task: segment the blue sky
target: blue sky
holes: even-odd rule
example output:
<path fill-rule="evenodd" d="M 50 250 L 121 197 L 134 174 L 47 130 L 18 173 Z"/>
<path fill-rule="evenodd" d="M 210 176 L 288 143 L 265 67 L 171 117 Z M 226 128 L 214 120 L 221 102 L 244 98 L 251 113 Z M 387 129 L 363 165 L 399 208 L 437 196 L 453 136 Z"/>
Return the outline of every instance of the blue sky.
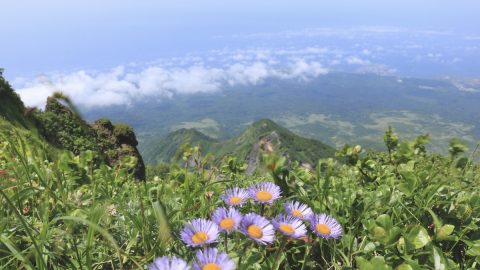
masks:
<path fill-rule="evenodd" d="M 458 75 L 477 76 L 480 57 L 480 1 L 405 0 L 401 1 L 370 0 L 310 1 L 303 0 L 289 1 L 276 0 L 210 1 L 137 1 L 46 0 L 42 1 L 4 1 L 0 18 L 0 65 L 6 69 L 6 75 L 19 90 L 47 83 L 57 86 L 73 75 L 83 72 L 93 79 L 121 73 L 118 77 L 122 79 L 133 72 L 137 75 L 149 68 L 161 66 L 170 77 L 182 67 L 186 73 L 199 66 L 205 68 L 210 76 L 226 81 L 232 80 L 216 74 L 216 68 L 228 69 L 239 63 L 226 62 L 225 54 L 246 67 L 259 67 L 259 63 L 268 66 L 267 73 L 278 76 L 285 67 L 269 68 L 284 63 L 291 72 L 302 78 L 306 75 L 298 73 L 302 66 L 321 71 L 319 65 L 330 70 L 390 72 L 402 75 L 433 76 Z M 101 90 L 102 84 L 96 80 L 94 86 Z M 173 83 L 178 91 L 184 91 L 183 87 Z M 35 88 L 29 93 L 45 93 Z M 79 91 L 88 92 L 84 87 L 78 86 Z M 280 56 L 277 51 L 289 51 Z M 174 72 L 167 67 L 176 67 Z"/>
<path fill-rule="evenodd" d="M 27 75 L 56 70 L 83 68 L 104 68 L 132 61 L 147 61 L 160 57 L 178 55 L 188 52 L 238 45 L 224 40 L 220 42 L 212 38 L 219 35 L 242 34 L 262 32 L 274 32 L 307 28 L 364 25 L 397 26 L 462 31 L 467 33 L 478 32 L 480 28 L 480 1 L 438 1 L 420 0 L 386 1 L 382 0 L 370 1 L 353 0 L 327 1 L 254 1 L 250 0 L 236 1 L 130 1 L 91 1 L 87 0 L 59 1 L 46 0 L 42 1 L 20 1 L 3 1 L 0 22 L 2 36 L 0 62 L 12 76 Z"/>

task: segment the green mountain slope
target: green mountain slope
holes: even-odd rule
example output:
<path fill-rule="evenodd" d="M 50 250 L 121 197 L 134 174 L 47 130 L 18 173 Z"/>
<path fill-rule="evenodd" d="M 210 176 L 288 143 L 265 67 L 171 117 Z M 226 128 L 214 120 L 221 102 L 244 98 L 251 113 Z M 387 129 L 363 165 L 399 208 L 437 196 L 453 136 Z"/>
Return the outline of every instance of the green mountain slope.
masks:
<path fill-rule="evenodd" d="M 154 164 L 161 162 L 169 162 L 174 159 L 179 150 L 186 144 L 193 146 L 199 146 L 203 153 L 211 153 L 215 157 L 222 157 L 226 155 L 232 155 L 245 160 L 251 164 L 254 165 L 262 149 L 266 151 L 274 150 L 276 152 L 287 157 L 288 159 L 313 164 L 319 159 L 324 158 L 331 157 L 335 154 L 335 149 L 319 141 L 298 136 L 287 129 L 280 126 L 267 118 L 256 122 L 251 125 L 240 135 L 227 140 L 222 141 L 209 137 L 194 129 L 181 129 L 171 133 L 164 137 L 154 140 L 150 140 L 148 143 L 151 147 L 143 151 L 142 154 L 147 163 Z"/>
<path fill-rule="evenodd" d="M 0 73 L 0 136 L 0 144 L 7 137 L 22 137 L 32 149 L 40 148 L 46 151 L 48 160 L 56 159 L 63 152 L 71 152 L 75 155 L 91 151 L 95 157 L 94 162 L 97 165 L 104 163 L 111 167 L 119 166 L 123 163 L 131 163 L 130 172 L 138 179 L 145 180 L 145 167 L 142 159 L 136 147 L 138 143 L 132 128 L 124 124 L 113 124 L 107 119 L 101 119 L 92 124 L 87 123 L 78 113 L 68 98 L 59 93 L 47 99 L 47 104 L 43 112 L 36 109 L 26 108 L 18 95 Z"/>
<path fill-rule="evenodd" d="M 19 127 L 34 129 L 34 125 L 26 119 L 25 114 L 25 107 L 19 96 L 17 95 L 7 81 L 3 78 L 0 72 L 0 123 L 4 129 L 9 125 L 13 125 Z"/>
<path fill-rule="evenodd" d="M 156 164 L 162 162 L 168 163 L 176 156 L 179 150 L 186 144 L 190 145 L 199 146 L 203 152 L 208 152 L 218 144 L 218 141 L 194 129 L 185 129 L 183 128 L 170 133 L 166 136 L 159 138 L 151 139 L 148 143 L 149 147 L 146 147 L 141 153 L 144 159 L 147 164 Z"/>

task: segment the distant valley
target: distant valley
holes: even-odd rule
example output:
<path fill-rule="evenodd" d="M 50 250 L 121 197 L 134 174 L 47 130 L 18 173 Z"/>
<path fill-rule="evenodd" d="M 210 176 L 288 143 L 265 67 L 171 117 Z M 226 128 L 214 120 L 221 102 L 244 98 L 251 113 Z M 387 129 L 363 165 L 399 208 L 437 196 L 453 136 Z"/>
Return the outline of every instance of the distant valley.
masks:
<path fill-rule="evenodd" d="M 345 143 L 360 144 L 365 147 L 383 149 L 382 140 L 383 133 L 391 124 L 402 137 L 409 138 L 422 134 L 429 134 L 433 137 L 429 148 L 434 151 L 445 150 L 449 140 L 453 137 L 458 137 L 467 142 L 472 148 L 480 138 L 480 108 L 480 94 L 477 90 L 479 84 L 474 81 L 465 82 L 442 79 L 430 79 L 406 78 L 368 74 L 338 73 L 330 73 L 312 80 L 266 80 L 256 85 L 225 87 L 222 91 L 211 93 L 176 95 L 169 99 L 154 99 L 150 98 L 126 107 L 107 107 L 98 109 L 82 110 L 86 119 L 95 119 L 101 116 L 110 118 L 117 122 L 126 122 L 134 127 L 138 136 L 142 154 L 148 154 L 156 139 L 177 130 L 193 128 L 214 139 L 227 140 L 239 135 L 250 125 L 259 119 L 268 118 L 302 136 L 316 139 L 336 147 L 342 147 Z"/>

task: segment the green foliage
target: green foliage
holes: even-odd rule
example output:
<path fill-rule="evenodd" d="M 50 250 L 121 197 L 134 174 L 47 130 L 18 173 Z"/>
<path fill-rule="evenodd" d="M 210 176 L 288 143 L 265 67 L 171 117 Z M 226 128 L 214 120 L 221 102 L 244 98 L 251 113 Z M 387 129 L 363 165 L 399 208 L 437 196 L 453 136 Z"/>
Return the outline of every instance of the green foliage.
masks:
<path fill-rule="evenodd" d="M 448 149 L 451 156 L 453 158 L 457 157 L 458 155 L 467 151 L 468 149 L 468 148 L 465 143 L 461 142 L 456 138 L 452 138 L 450 142 L 449 147 Z"/>
<path fill-rule="evenodd" d="M 134 132 L 132 128 L 128 125 L 126 124 L 120 123 L 114 125 L 114 135 L 118 137 L 125 138 L 131 137 Z"/>
<path fill-rule="evenodd" d="M 84 120 L 77 114 L 61 104 L 60 102 L 53 98 L 48 98 L 47 107 L 46 112 L 36 112 L 35 115 L 37 126 L 41 134 L 51 143 L 58 147 L 63 148 L 78 154 L 87 150 L 92 150 L 100 153 L 98 146 L 95 139 L 95 134 Z"/>
<path fill-rule="evenodd" d="M 97 123 L 103 126 L 106 126 L 111 124 L 111 121 L 109 119 L 105 118 L 99 118 L 101 119 L 96 120 Z"/>
<path fill-rule="evenodd" d="M 391 152 L 395 150 L 398 146 L 399 141 L 398 140 L 398 135 L 394 133 L 394 130 L 390 125 L 388 129 L 385 133 L 384 140 L 384 141 L 387 148 L 388 152 Z"/>
<path fill-rule="evenodd" d="M 153 179 L 153 177 L 157 177 L 161 179 L 163 179 L 167 178 L 170 172 L 170 165 L 169 165 L 165 163 L 160 163 L 160 164 L 153 166 L 147 166 L 147 176 L 153 176 L 151 177 L 147 177 Z"/>
<path fill-rule="evenodd" d="M 179 239 L 179 232 L 187 221 L 197 217 L 208 218 L 216 207 L 223 204 L 220 196 L 226 188 L 236 186 L 246 187 L 258 181 L 274 181 L 282 187 L 283 198 L 265 209 L 265 216 L 271 217 L 282 211 L 282 203 L 287 200 L 297 200 L 307 204 L 316 212 L 328 214 L 338 219 L 344 230 L 344 235 L 338 241 L 316 239 L 290 240 L 280 237 L 267 247 L 254 244 L 239 234 L 233 234 L 228 245 L 228 254 L 241 269 L 477 269 L 480 263 L 480 167 L 467 158 L 469 166 L 459 167 L 448 157 L 430 154 L 422 150 L 426 140 L 424 136 L 410 141 L 398 141 L 398 147 L 392 147 L 390 153 L 364 151 L 358 146 L 344 148 L 337 155 L 349 161 L 344 163 L 333 159 L 322 159 L 312 168 L 293 162 L 288 164 L 285 159 L 275 153 L 267 154 L 261 159 L 264 173 L 253 177 L 245 176 L 245 162 L 233 156 L 225 156 L 218 165 L 194 147 L 183 152 L 184 160 L 171 166 L 161 165 L 151 168 L 146 182 L 135 182 L 128 169 L 132 161 L 126 160 L 116 167 L 94 166 L 95 153 L 86 150 L 77 156 L 63 151 L 54 157 L 48 155 L 44 147 L 29 140 L 26 133 L 19 133 L 14 136 L 2 130 L 0 140 L 0 233 L 0 269 L 144 269 L 156 256 L 173 255 L 192 261 L 194 250 L 185 246 Z M 260 206 L 250 202 L 241 208 L 241 212 L 259 211 Z M 217 248 L 226 250 L 223 244 L 218 243 Z M 187 162 L 193 162 L 194 166 L 187 166 Z"/>
<path fill-rule="evenodd" d="M 0 120 L 5 120 L 9 121 L 11 125 L 24 127 L 29 128 L 33 128 L 33 126 L 27 119 L 25 115 L 26 109 L 23 103 L 17 93 L 13 89 L 7 81 L 0 75 Z"/>
<path fill-rule="evenodd" d="M 136 148 L 137 142 L 133 129 L 125 124 L 119 124 L 113 125 L 109 120 L 104 118 L 97 121 L 93 125 L 89 125 L 78 113 L 69 98 L 57 91 L 53 96 L 48 98 L 46 107 L 44 112 L 36 111 L 32 112 L 32 120 L 43 137 L 57 148 L 69 150 L 75 154 L 85 153 L 89 151 L 94 154 L 94 164 L 105 163 L 110 166 L 114 167 L 121 163 L 125 164 L 130 163 L 131 165 L 130 169 L 134 174 L 137 179 L 145 180 L 145 170 L 143 161 Z"/>

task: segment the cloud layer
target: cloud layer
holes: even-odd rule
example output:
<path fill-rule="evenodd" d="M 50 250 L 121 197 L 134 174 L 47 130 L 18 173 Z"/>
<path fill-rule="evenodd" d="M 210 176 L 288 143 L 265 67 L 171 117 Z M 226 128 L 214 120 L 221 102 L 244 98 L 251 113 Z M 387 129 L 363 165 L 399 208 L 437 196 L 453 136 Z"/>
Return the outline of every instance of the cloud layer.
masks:
<path fill-rule="evenodd" d="M 17 91 L 27 106 L 43 107 L 47 96 L 56 91 L 60 91 L 71 97 L 78 105 L 86 107 L 93 107 L 117 105 L 128 105 L 137 100 L 145 98 L 170 98 L 177 94 L 187 94 L 219 91 L 226 86 L 247 85 L 254 85 L 260 83 L 268 78 L 307 80 L 328 73 L 328 69 L 324 68 L 319 62 L 299 59 L 281 65 L 270 61 L 253 61 L 248 63 L 240 62 L 224 65 L 220 68 L 206 66 L 200 63 L 185 67 L 166 67 L 158 65 L 151 65 L 140 69 L 120 66 L 104 72 L 88 72 L 83 70 L 66 74 L 56 74 L 49 76 L 40 76 L 31 81 L 24 82 Z"/>

